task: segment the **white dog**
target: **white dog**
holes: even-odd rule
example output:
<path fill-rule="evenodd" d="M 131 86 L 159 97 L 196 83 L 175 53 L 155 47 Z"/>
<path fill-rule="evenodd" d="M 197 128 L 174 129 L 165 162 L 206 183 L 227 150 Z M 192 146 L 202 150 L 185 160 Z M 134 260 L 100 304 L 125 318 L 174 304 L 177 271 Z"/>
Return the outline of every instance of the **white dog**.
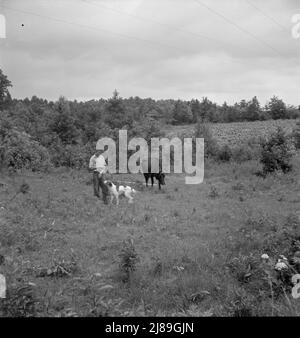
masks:
<path fill-rule="evenodd" d="M 121 185 L 119 186 L 119 190 L 117 190 L 117 188 L 115 184 L 111 181 L 107 180 L 103 182 L 108 186 L 108 187 L 110 194 L 110 203 L 112 204 L 114 197 L 116 200 L 116 205 L 119 205 L 119 196 L 125 195 L 124 196 L 128 199 L 128 203 L 133 203 L 133 196 L 136 192 L 136 190 L 128 186 L 125 187 Z"/>
<path fill-rule="evenodd" d="M 116 185 L 111 181 L 107 180 L 103 182 L 108 186 L 108 187 L 110 195 L 110 203 L 112 204 L 114 197 L 116 200 L 116 205 L 119 205 L 119 193 L 118 193 Z"/>
<path fill-rule="evenodd" d="M 123 195 L 128 199 L 128 203 L 133 203 L 133 196 L 136 192 L 137 191 L 129 186 L 123 187 L 125 186 L 120 185 L 119 188 L 119 196 L 122 195 Z"/>

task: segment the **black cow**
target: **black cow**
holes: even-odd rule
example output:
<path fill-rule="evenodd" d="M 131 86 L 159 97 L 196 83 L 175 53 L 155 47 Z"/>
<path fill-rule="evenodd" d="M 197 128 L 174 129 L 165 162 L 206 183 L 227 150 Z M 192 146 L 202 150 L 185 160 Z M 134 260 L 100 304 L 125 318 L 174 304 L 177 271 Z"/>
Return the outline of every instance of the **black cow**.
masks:
<path fill-rule="evenodd" d="M 165 174 L 161 171 L 158 172 L 160 173 L 144 173 L 144 176 L 146 181 L 146 185 L 148 188 L 148 181 L 149 177 L 151 178 L 151 182 L 152 188 L 154 183 L 154 178 L 156 178 L 158 182 L 159 188 L 160 189 L 161 189 L 161 185 L 165 185 Z"/>

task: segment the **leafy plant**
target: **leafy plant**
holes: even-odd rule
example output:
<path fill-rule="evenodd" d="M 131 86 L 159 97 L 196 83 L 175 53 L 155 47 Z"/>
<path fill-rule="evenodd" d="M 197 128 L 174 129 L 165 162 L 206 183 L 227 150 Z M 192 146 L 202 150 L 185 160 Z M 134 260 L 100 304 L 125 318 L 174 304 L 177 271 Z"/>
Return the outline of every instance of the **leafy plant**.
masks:
<path fill-rule="evenodd" d="M 25 285 L 19 283 L 19 285 L 15 287 L 8 288 L 7 293 L 7 298 L 0 302 L 0 316 L 9 317 L 30 317 L 36 315 L 36 308 L 37 300 L 33 288 L 29 285 Z"/>
<path fill-rule="evenodd" d="M 261 142 L 261 146 L 262 150 L 261 151 L 260 161 L 263 166 L 263 174 L 265 175 L 272 172 L 280 170 L 284 173 L 289 172 L 292 168 L 291 160 L 293 153 L 293 145 L 291 141 L 290 137 L 286 136 L 282 128 L 278 128 L 276 132 L 272 134 L 269 140 Z"/>
<path fill-rule="evenodd" d="M 29 192 L 30 188 L 29 184 L 25 182 L 23 182 L 19 187 L 18 189 L 12 197 L 6 202 L 5 206 L 6 206 L 10 203 L 20 194 L 27 194 Z"/>
<path fill-rule="evenodd" d="M 226 144 L 227 145 L 223 145 L 219 150 L 217 154 L 217 159 L 223 162 L 227 162 L 231 160 L 232 156 L 232 151 L 228 145 Z"/>
<path fill-rule="evenodd" d="M 194 137 L 197 138 L 203 138 L 204 140 L 204 151 L 205 157 L 213 157 L 217 155 L 219 150 L 218 145 L 215 138 L 214 138 L 210 129 L 208 125 L 204 123 L 201 123 L 199 119 L 195 127 L 194 133 Z"/>
<path fill-rule="evenodd" d="M 210 188 L 209 197 L 213 199 L 214 199 L 220 196 L 218 189 L 214 186 L 211 186 Z"/>
<path fill-rule="evenodd" d="M 120 260 L 120 264 L 119 264 L 121 271 L 123 274 L 123 279 L 122 277 L 123 282 L 128 282 L 130 279 L 131 274 L 136 270 L 136 265 L 139 260 L 139 258 L 134 246 L 133 241 L 132 239 L 129 239 L 125 241 L 124 240 L 122 249 L 119 255 Z"/>
<path fill-rule="evenodd" d="M 31 136 L 25 132 L 21 132 L 16 129 L 10 129 L 4 137 L 0 147 L 0 152 L 3 159 L 3 163 L 8 167 L 14 168 L 14 170 L 23 168 L 30 169 L 34 171 L 47 171 L 51 166 L 50 157 L 47 149 L 40 145 L 37 141 L 33 140 Z"/>

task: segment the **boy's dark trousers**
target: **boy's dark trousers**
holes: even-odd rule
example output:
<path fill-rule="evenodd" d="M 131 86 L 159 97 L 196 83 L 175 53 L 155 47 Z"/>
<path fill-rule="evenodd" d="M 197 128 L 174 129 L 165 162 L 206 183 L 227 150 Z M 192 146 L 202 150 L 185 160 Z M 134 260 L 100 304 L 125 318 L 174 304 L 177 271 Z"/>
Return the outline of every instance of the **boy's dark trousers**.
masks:
<path fill-rule="evenodd" d="M 103 173 L 100 178 L 99 176 L 99 172 L 95 171 L 93 173 L 93 179 L 94 195 L 99 198 L 100 198 L 100 194 L 99 192 L 101 187 L 102 193 L 102 198 L 105 204 L 109 203 L 108 202 L 108 197 L 109 193 L 108 188 L 104 183 L 104 180 Z"/>
<path fill-rule="evenodd" d="M 99 172 L 95 171 L 93 171 L 93 179 L 94 195 L 99 198 L 100 198 L 99 189 L 100 185 L 99 178 Z"/>

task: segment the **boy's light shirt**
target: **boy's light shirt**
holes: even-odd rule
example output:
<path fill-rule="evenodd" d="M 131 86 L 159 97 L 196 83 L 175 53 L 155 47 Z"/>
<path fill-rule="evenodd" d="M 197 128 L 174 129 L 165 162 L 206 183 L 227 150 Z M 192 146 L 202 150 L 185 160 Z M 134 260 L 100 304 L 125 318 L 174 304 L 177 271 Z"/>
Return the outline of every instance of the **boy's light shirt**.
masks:
<path fill-rule="evenodd" d="M 105 170 L 106 165 L 105 158 L 101 155 L 100 154 L 97 158 L 95 155 L 93 155 L 90 160 L 90 168 L 93 169 L 94 169 L 101 173 Z"/>

